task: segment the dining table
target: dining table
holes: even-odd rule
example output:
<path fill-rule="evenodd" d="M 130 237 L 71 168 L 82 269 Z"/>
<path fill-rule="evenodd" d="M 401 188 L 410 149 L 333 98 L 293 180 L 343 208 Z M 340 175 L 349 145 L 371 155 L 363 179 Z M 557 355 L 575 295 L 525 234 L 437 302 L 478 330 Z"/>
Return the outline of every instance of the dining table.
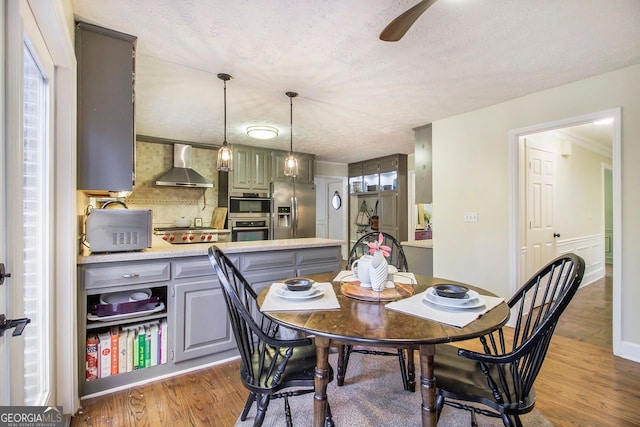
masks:
<path fill-rule="evenodd" d="M 265 315 L 284 327 L 295 330 L 314 337 L 317 355 L 314 388 L 314 427 L 324 426 L 327 408 L 327 387 L 329 380 L 329 359 L 330 347 L 341 344 L 395 348 L 409 348 L 419 350 L 421 406 L 422 426 L 435 426 L 437 422 L 436 399 L 436 380 L 434 373 L 434 361 L 437 345 L 476 338 L 499 328 L 507 323 L 510 313 L 509 306 L 489 291 L 469 284 L 436 277 L 413 275 L 409 290 L 414 299 L 419 298 L 437 284 L 455 284 L 462 285 L 482 296 L 495 302 L 490 309 L 461 327 L 426 318 L 416 311 L 423 309 L 414 303 L 414 314 L 393 309 L 389 301 L 358 297 L 345 291 L 345 276 L 331 272 L 303 276 L 333 290 L 337 303 L 320 309 L 306 309 L 301 303 L 299 307 L 293 305 L 284 310 L 262 310 L 271 287 L 264 288 L 258 295 L 258 304 Z M 398 296 L 400 300 L 409 295 Z M 283 285 L 279 283 L 270 287 Z"/>

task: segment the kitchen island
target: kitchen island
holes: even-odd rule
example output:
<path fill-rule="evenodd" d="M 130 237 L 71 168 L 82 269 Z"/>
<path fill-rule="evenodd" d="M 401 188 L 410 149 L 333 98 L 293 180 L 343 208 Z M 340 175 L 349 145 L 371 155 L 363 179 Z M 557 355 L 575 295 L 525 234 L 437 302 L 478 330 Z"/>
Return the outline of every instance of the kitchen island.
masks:
<path fill-rule="evenodd" d="M 237 353 L 220 284 L 207 255 L 208 248 L 215 244 L 230 257 L 257 292 L 275 282 L 289 278 L 324 272 L 336 272 L 340 271 L 342 241 L 329 239 L 312 238 L 241 242 L 223 242 L 188 244 L 171 244 L 154 235 L 152 247 L 141 251 L 93 254 L 86 252 L 78 256 L 78 325 L 79 389 L 81 397 L 93 396 L 129 387 L 136 384 L 200 368 L 236 357 Z M 96 335 L 112 342 L 116 334 L 144 336 L 163 329 L 165 342 L 152 347 L 162 356 L 154 360 L 155 351 L 151 352 L 151 363 L 141 359 L 137 364 L 112 362 L 111 369 L 100 369 L 97 378 L 92 371 L 88 377 L 86 362 L 89 343 Z M 94 312 L 107 295 L 121 295 L 133 292 L 149 293 L 159 304 L 140 312 L 99 317 Z M 118 355 L 130 360 L 131 355 Z"/>

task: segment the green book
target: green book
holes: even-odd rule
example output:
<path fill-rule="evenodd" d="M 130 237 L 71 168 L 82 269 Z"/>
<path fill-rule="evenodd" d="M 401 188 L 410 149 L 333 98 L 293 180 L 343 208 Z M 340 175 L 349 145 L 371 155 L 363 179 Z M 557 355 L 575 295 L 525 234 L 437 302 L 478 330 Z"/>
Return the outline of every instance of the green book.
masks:
<path fill-rule="evenodd" d="M 145 350 L 144 354 L 145 362 L 144 366 L 146 367 L 150 367 L 151 365 L 151 333 L 150 328 L 149 326 L 145 326 Z"/>
<path fill-rule="evenodd" d="M 145 363 L 145 358 L 146 338 L 146 334 L 144 329 L 145 328 L 141 326 L 138 330 L 138 368 L 140 369 L 145 368 L 146 364 Z"/>

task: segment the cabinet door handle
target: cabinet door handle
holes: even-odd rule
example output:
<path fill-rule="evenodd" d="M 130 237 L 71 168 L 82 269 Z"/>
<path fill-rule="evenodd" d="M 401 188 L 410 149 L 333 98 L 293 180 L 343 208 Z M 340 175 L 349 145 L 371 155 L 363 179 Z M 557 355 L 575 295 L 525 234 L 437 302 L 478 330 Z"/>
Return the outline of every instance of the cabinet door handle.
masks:
<path fill-rule="evenodd" d="M 123 274 L 122 277 L 125 278 L 136 278 L 141 276 L 137 273 L 131 273 L 129 274 Z"/>

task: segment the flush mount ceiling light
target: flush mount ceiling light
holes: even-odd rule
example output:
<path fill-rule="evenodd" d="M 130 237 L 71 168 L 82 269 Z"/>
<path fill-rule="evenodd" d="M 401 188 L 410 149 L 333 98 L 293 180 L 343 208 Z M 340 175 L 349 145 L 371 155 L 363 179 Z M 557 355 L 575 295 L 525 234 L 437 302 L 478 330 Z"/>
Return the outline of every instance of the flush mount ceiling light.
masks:
<path fill-rule="evenodd" d="M 249 136 L 253 138 L 258 139 L 265 140 L 272 139 L 278 136 L 278 129 L 270 126 L 249 126 L 246 131 Z"/>
<path fill-rule="evenodd" d="M 232 171 L 233 167 L 232 151 L 230 146 L 227 141 L 227 131 L 226 126 L 227 122 L 226 113 L 226 82 L 232 79 L 232 75 L 221 73 L 216 76 L 223 81 L 224 89 L 224 139 L 222 145 L 218 151 L 216 169 L 219 171 Z"/>
<path fill-rule="evenodd" d="M 298 93 L 294 92 L 286 92 L 286 96 L 290 97 L 290 149 L 288 154 L 285 160 L 285 167 L 284 172 L 285 176 L 296 178 L 298 174 L 298 167 L 297 160 L 293 154 L 292 145 L 293 136 L 292 115 L 292 102 L 293 98 L 298 96 Z"/>

